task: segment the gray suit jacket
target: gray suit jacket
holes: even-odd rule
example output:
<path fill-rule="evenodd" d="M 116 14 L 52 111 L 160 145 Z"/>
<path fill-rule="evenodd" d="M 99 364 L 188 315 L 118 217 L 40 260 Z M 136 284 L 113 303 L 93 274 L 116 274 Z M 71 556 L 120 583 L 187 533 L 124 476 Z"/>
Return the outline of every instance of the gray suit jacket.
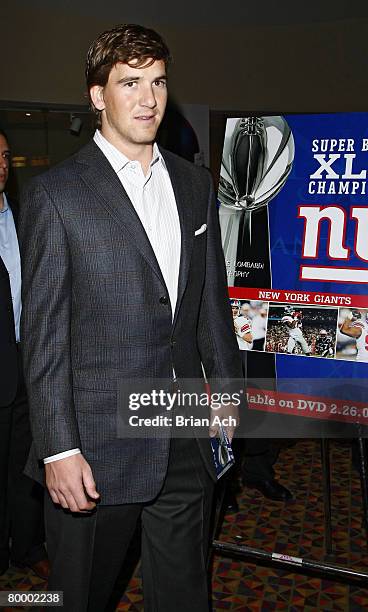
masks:
<path fill-rule="evenodd" d="M 116 435 L 116 388 L 118 379 L 140 377 L 171 378 L 173 365 L 179 378 L 202 377 L 201 361 L 209 377 L 241 378 L 241 370 L 227 292 L 227 285 L 213 188 L 209 173 L 166 151 L 162 151 L 173 184 L 181 225 L 182 245 L 177 304 L 173 322 L 167 289 L 152 248 L 134 208 L 110 164 L 93 140 L 73 157 L 31 181 L 23 196 L 19 229 L 22 257 L 23 301 L 22 334 L 24 341 L 24 360 L 34 442 L 28 469 L 34 478 L 41 479 L 36 460 L 79 446 L 91 466 L 103 504 L 118 504 L 151 500 L 159 491 L 167 469 L 169 443 L 168 439 L 118 439 Z M 209 471 L 214 476 L 209 440 L 200 440 L 200 448 Z M 209 229 L 197 237 L 193 233 L 205 223 Z"/>

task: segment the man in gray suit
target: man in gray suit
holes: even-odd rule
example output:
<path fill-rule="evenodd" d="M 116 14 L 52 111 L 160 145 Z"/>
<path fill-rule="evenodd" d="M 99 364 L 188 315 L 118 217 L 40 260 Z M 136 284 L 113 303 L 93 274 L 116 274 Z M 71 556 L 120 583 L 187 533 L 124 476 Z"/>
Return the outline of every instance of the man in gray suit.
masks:
<path fill-rule="evenodd" d="M 166 44 L 156 32 L 136 25 L 123 25 L 101 34 L 89 49 L 86 68 L 87 85 L 98 127 L 93 140 L 74 156 L 31 182 L 23 197 L 20 232 L 23 255 L 23 337 L 27 339 L 24 354 L 34 441 L 28 469 L 40 481 L 44 472 L 49 495 L 46 504 L 47 542 L 52 566 L 49 589 L 63 590 L 66 611 L 104 610 L 138 519 L 142 521 L 142 562 L 145 610 L 163 612 L 208 610 L 206 565 L 212 492 L 216 479 L 209 440 L 162 438 L 118 439 L 116 429 L 117 386 L 120 379 L 131 378 L 179 378 L 203 378 L 202 363 L 209 379 L 242 378 L 227 294 L 227 285 L 213 188 L 210 173 L 158 147 L 154 139 L 165 110 L 167 95 L 167 67 L 170 57 Z"/>

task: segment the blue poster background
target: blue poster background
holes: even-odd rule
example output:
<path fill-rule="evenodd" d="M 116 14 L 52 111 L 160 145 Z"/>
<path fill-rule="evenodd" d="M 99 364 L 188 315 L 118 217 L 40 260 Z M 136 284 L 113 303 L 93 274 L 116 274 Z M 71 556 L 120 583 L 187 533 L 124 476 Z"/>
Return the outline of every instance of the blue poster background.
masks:
<path fill-rule="evenodd" d="M 298 217 L 298 205 L 338 205 L 346 210 L 348 214 L 352 205 L 368 205 L 368 195 L 346 195 L 308 194 L 309 177 L 319 168 L 319 163 L 313 156 L 312 141 L 316 139 L 354 139 L 355 144 L 353 153 L 357 154 L 353 164 L 353 172 L 358 173 L 368 168 L 368 152 L 361 151 L 362 138 L 368 138 L 368 113 L 338 113 L 340 114 L 296 115 L 288 115 L 284 116 L 292 131 L 295 143 L 295 156 L 292 170 L 282 190 L 269 204 L 270 249 L 272 270 L 272 286 L 275 288 L 312 291 L 339 294 L 368 294 L 368 287 L 355 283 L 340 283 L 300 280 L 299 275 L 305 219 Z M 324 359 L 318 359 L 276 354 L 277 378 L 297 377 L 333 379 L 340 378 L 366 378 L 368 373 L 368 364 L 351 361 Z M 327 244 L 328 222 L 324 221 L 321 225 L 321 236 L 317 260 L 308 263 L 321 265 L 368 268 L 368 263 L 356 257 L 352 249 L 349 261 L 339 262 L 331 262 L 327 255 Z M 346 246 L 354 248 L 355 222 L 350 220 L 347 224 Z M 345 168 L 345 160 L 343 156 L 333 164 L 333 170 L 342 176 Z M 331 153 L 327 150 L 326 157 Z M 366 230 L 368 241 L 368 226 Z"/>

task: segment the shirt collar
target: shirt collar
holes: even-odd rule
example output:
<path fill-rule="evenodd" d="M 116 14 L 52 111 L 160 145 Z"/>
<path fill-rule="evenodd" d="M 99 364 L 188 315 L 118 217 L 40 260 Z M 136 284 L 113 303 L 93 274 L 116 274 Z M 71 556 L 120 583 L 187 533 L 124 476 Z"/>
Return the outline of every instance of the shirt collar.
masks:
<path fill-rule="evenodd" d="M 4 213 L 9 210 L 9 205 L 5 194 L 3 191 L 3 201 L 4 205 L 2 209 L 1 208 L 0 213 Z"/>
<path fill-rule="evenodd" d="M 96 144 L 108 160 L 116 173 L 120 172 L 124 168 L 132 161 L 137 161 L 135 160 L 131 160 L 121 152 L 103 136 L 100 130 L 96 130 L 93 139 Z M 152 160 L 150 164 L 151 169 L 156 163 L 160 162 L 166 170 L 165 161 L 156 142 L 153 145 L 153 151 Z"/>

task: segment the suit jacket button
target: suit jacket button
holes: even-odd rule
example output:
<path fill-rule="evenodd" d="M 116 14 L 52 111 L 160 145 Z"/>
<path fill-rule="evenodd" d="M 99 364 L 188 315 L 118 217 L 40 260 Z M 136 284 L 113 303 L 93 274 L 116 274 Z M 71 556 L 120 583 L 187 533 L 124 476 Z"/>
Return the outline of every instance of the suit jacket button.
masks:
<path fill-rule="evenodd" d="M 164 305 L 168 304 L 168 300 L 167 296 L 162 296 L 159 298 L 159 302 Z"/>
<path fill-rule="evenodd" d="M 176 340 L 172 340 L 171 343 L 171 348 L 173 348 L 176 344 Z"/>

